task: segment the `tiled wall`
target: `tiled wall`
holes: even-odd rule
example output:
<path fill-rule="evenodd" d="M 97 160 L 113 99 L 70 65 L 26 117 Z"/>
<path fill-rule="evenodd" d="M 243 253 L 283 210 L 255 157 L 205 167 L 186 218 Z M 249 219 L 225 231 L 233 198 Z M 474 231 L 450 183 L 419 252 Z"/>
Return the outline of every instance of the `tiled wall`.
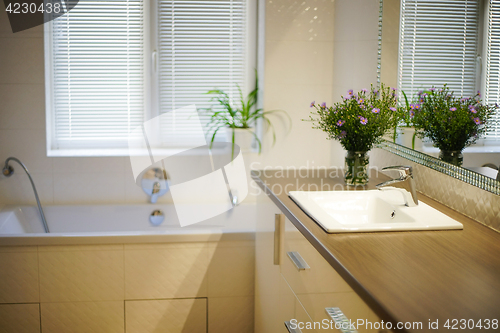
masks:
<path fill-rule="evenodd" d="M 370 161 L 370 167 L 377 167 L 379 170 L 383 167 L 393 165 L 408 165 L 412 166 L 417 190 L 453 209 L 475 220 L 500 232 L 500 196 L 481 189 L 427 167 L 411 161 L 381 149 L 374 149 L 371 154 Z"/>
<path fill-rule="evenodd" d="M 254 241 L 223 241 L 216 243 L 184 243 L 18 247 L 0 247 L 0 332 L 40 332 L 40 326 L 44 333 L 75 332 L 150 332 L 163 331 L 180 332 L 183 326 L 185 332 L 208 332 L 218 333 L 231 332 L 253 332 L 254 258 Z"/>
<path fill-rule="evenodd" d="M 20 158 L 27 166 L 33 177 L 43 204 L 146 203 L 148 198 L 134 182 L 128 158 L 124 157 L 46 157 L 43 26 L 39 26 L 16 34 L 12 34 L 2 2 L 0 6 L 0 102 L 0 161 L 12 155 Z M 275 119 L 278 143 L 271 148 L 272 138 L 267 135 L 262 155 L 248 154 L 245 158 L 248 169 L 252 165 L 259 169 L 269 166 L 302 166 L 308 163 L 314 166 L 328 165 L 330 158 L 330 143 L 322 132 L 312 129 L 310 123 L 301 121 L 309 115 L 311 101 L 332 103 L 334 0 L 309 0 L 302 2 L 291 2 L 287 0 L 267 0 L 266 5 L 265 70 L 264 80 L 265 92 L 264 109 L 282 109 L 287 111 L 293 121 L 290 133 L 280 119 Z M 0 204 L 35 204 L 30 184 L 25 174 L 17 166 L 16 173 L 10 178 L 0 177 Z M 159 198 L 160 202 L 171 202 L 170 195 Z"/>
<path fill-rule="evenodd" d="M 370 84 L 377 84 L 377 76 L 378 28 L 379 6 L 379 0 L 335 0 L 334 32 L 333 78 L 333 101 L 338 102 L 341 98 L 350 89 L 357 91 L 370 88 Z M 337 141 L 332 141 L 330 165 L 335 166 L 343 166 L 344 162 L 345 151 Z"/>

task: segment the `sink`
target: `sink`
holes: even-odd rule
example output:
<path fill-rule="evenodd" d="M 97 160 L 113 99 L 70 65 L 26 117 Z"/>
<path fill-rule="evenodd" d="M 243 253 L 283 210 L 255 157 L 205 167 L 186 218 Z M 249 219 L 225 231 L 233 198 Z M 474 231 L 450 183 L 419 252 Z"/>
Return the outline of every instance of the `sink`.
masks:
<path fill-rule="evenodd" d="M 288 194 L 294 202 L 321 226 L 327 233 L 362 232 L 392 231 L 440 230 L 463 229 L 463 225 L 446 215 L 426 204 L 420 201 L 417 207 L 405 207 L 403 194 L 397 190 L 369 190 L 367 191 L 292 191 Z"/>

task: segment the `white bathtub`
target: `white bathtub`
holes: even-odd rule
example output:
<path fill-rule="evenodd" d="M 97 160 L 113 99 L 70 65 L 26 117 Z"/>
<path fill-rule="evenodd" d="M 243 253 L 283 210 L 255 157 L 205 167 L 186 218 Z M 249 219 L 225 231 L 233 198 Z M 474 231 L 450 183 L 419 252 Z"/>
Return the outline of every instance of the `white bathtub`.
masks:
<path fill-rule="evenodd" d="M 42 223 L 36 206 L 5 206 L 0 211 L 0 246 L 6 245 L 99 244 L 163 242 L 191 242 L 227 240 L 246 240 L 254 239 L 255 225 L 255 204 L 241 204 L 226 213 L 197 224 L 186 227 L 180 227 L 173 205 L 165 204 L 143 204 L 139 205 L 103 205 L 43 206 L 50 233 L 44 233 Z M 161 225 L 155 226 L 149 222 L 149 216 L 156 209 L 162 210 L 165 215 L 165 220 Z"/>

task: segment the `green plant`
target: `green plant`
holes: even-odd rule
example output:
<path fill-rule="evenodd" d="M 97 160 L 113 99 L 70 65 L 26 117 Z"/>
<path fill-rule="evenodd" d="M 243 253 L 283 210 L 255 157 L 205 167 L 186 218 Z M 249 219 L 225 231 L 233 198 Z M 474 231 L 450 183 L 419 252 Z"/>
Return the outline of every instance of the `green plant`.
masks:
<path fill-rule="evenodd" d="M 250 129 L 254 127 L 259 119 L 262 119 L 272 131 L 273 141 L 273 146 L 276 140 L 276 135 L 274 127 L 268 116 L 273 113 L 280 112 L 284 113 L 291 122 L 291 120 L 287 113 L 282 110 L 274 110 L 266 111 L 256 107 L 258 95 L 258 79 L 256 74 L 255 88 L 244 98 L 240 85 L 236 84 L 239 94 L 239 99 L 235 104 L 231 99 L 227 93 L 219 89 L 209 90 L 207 94 L 215 95 L 209 101 L 218 103 L 205 110 L 210 116 L 210 120 L 208 124 L 208 132 L 211 133 L 211 139 L 210 148 L 212 148 L 216 135 L 221 128 L 229 128 L 232 132 L 232 155 L 234 155 L 235 133 L 235 129 Z M 258 145 L 258 152 L 261 153 L 262 145 L 260 140 L 255 132 L 251 131 Z"/>
<path fill-rule="evenodd" d="M 455 97 L 445 84 L 440 90 L 433 87 L 428 90 L 419 93 L 420 97 L 421 105 L 411 114 L 414 125 L 420 137 L 427 137 L 431 139 L 436 147 L 443 151 L 461 151 L 475 142 L 486 132 L 488 120 L 498 107 L 485 105 L 481 103 L 479 91 L 475 96 L 467 98 L 461 97 Z"/>
<path fill-rule="evenodd" d="M 315 107 L 315 111 L 311 112 L 310 120 L 314 123 L 313 128 L 320 129 L 328 133 L 330 139 L 338 140 L 347 151 L 368 151 L 372 149 L 390 129 L 395 127 L 398 121 L 396 103 L 396 93 L 394 88 L 386 87 L 382 84 L 379 92 L 372 86 L 370 92 L 363 90 L 354 95 L 353 90 L 349 90 L 346 97 L 342 96 L 342 102 L 335 103 L 332 107 L 327 108 L 325 103 L 320 105 L 311 102 L 311 107 Z"/>
<path fill-rule="evenodd" d="M 403 106 L 397 107 L 397 126 L 394 127 L 393 136 L 393 142 L 396 142 L 397 133 L 397 129 L 402 127 L 405 128 L 409 128 L 414 126 L 413 121 L 413 115 L 414 111 L 420 107 L 421 97 L 420 98 L 421 92 L 418 96 L 418 101 L 410 103 L 405 92 L 401 91 L 405 102 Z M 412 149 L 415 149 L 416 132 L 414 132 L 412 139 Z"/>

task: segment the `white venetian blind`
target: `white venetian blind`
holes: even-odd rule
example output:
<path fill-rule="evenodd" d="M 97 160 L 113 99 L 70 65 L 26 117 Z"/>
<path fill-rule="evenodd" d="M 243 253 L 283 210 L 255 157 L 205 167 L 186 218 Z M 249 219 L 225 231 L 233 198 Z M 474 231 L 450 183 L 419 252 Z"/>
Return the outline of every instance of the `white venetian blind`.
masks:
<path fill-rule="evenodd" d="M 158 42 L 159 62 L 158 66 L 159 76 L 159 105 L 160 113 L 171 112 L 194 103 L 199 110 L 210 106 L 209 100 L 210 96 L 205 93 L 215 88 L 223 90 L 235 101 L 240 97 L 235 84 L 239 84 L 245 95 L 245 84 L 246 0 L 193 0 L 171 1 L 158 0 Z M 188 142 L 194 135 L 188 121 L 179 118 L 176 124 L 176 142 Z M 208 123 L 208 116 L 204 114 L 201 118 L 203 124 Z M 221 130 L 219 137 L 224 134 Z M 165 130 L 163 135 L 168 136 Z"/>
<path fill-rule="evenodd" d="M 494 0 L 490 0 L 489 3 L 488 22 L 487 37 L 487 48 L 485 94 L 484 98 L 486 103 L 491 104 L 497 103 L 500 104 L 500 1 Z M 500 140 L 500 113 L 498 110 L 492 120 L 485 137 L 488 139 Z"/>
<path fill-rule="evenodd" d="M 456 95 L 474 96 L 476 87 L 476 65 L 479 5 L 479 0 L 425 0 L 401 0 L 400 38 L 399 62 L 398 71 L 398 85 L 399 91 L 404 91 L 408 97 L 413 97 L 420 89 L 427 89 L 433 86 L 439 87 L 446 83 Z"/>
<path fill-rule="evenodd" d="M 52 111 L 52 149 L 97 148 L 127 147 L 127 133 L 143 121 L 144 103 L 143 24 L 143 0 L 110 0 L 102 1 L 80 0 L 73 10 L 52 22 L 52 47 L 51 51 L 52 65 L 51 85 Z"/>

